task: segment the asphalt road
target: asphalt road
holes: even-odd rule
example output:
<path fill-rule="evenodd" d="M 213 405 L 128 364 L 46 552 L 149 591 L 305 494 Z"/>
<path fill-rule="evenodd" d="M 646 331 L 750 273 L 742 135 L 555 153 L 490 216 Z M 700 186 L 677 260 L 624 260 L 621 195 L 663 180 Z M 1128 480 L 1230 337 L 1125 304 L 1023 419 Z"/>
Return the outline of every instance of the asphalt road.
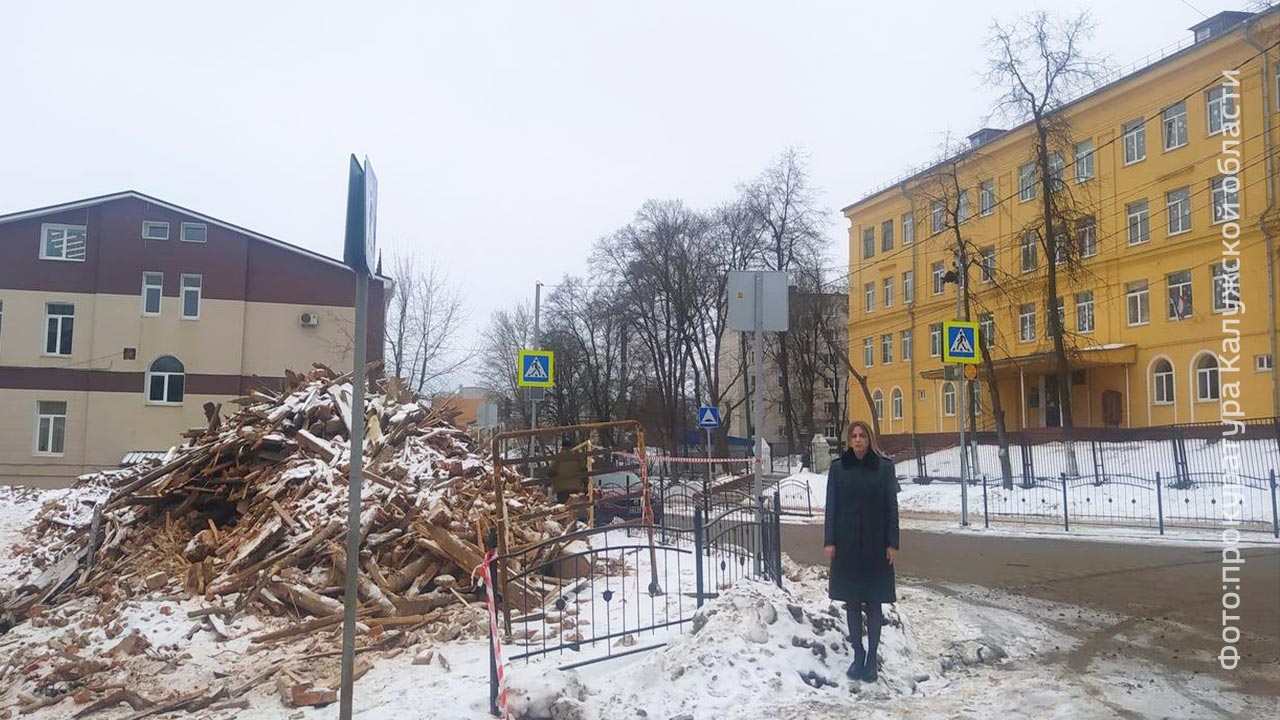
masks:
<path fill-rule="evenodd" d="M 1050 538 L 1012 538 L 902 530 L 902 549 L 896 560 L 898 573 L 941 589 L 956 585 L 975 585 L 1116 613 L 1122 620 L 1101 631 L 1093 630 L 1067 660 L 1068 668 L 1083 672 L 1093 657 L 1143 655 L 1165 666 L 1217 676 L 1246 692 L 1280 697 L 1280 547 L 1243 550 L 1240 580 L 1240 666 L 1234 671 L 1221 670 L 1215 658 L 1221 648 L 1222 612 L 1221 552 L 1217 546 L 1193 547 L 1119 543 Z M 826 564 L 822 554 L 822 525 L 783 525 L 783 546 L 794 561 L 809 564 Z"/>

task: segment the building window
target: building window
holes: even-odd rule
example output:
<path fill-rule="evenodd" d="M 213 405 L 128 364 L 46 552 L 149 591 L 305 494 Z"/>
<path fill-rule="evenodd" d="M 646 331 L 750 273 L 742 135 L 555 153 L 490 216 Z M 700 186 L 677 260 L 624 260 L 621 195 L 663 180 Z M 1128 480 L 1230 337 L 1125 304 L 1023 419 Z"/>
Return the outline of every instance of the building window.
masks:
<path fill-rule="evenodd" d="M 63 401 L 37 401 L 35 454 L 60 456 L 64 453 L 66 430 L 67 403 Z"/>
<path fill-rule="evenodd" d="M 885 220 L 881 226 L 881 248 L 882 252 L 888 252 L 893 249 L 894 241 L 894 226 L 892 220 Z"/>
<path fill-rule="evenodd" d="M 1162 114 L 1163 140 L 1163 148 L 1165 152 L 1184 146 L 1188 143 L 1187 108 L 1186 101 L 1182 101 L 1164 110 Z"/>
<path fill-rule="evenodd" d="M 1053 234 L 1052 256 L 1055 264 L 1061 264 L 1066 263 L 1068 247 L 1068 239 L 1065 230 L 1059 230 Z"/>
<path fill-rule="evenodd" d="M 1149 291 L 1147 280 L 1141 280 L 1127 283 L 1126 287 L 1127 324 L 1131 326 L 1144 325 L 1150 322 Z"/>
<path fill-rule="evenodd" d="M 934 323 L 929 326 L 930 357 L 940 357 L 942 353 L 942 323 Z"/>
<path fill-rule="evenodd" d="M 1191 227 L 1191 216 L 1190 189 L 1186 187 L 1166 193 L 1168 216 L 1168 235 L 1173 235 L 1189 231 Z"/>
<path fill-rule="evenodd" d="M 931 233 L 937 234 L 943 231 L 946 227 L 945 220 L 946 209 L 943 201 L 933 201 L 931 208 Z"/>
<path fill-rule="evenodd" d="M 58 356 L 70 356 L 72 352 L 72 346 L 74 323 L 74 304 L 66 303 L 46 303 L 46 333 L 44 354 Z"/>
<path fill-rule="evenodd" d="M 950 382 L 943 383 L 943 414 L 947 417 L 952 417 L 956 415 L 956 393 L 955 386 Z"/>
<path fill-rule="evenodd" d="M 989 215 L 993 212 L 996 205 L 996 188 L 994 179 L 990 179 L 980 183 L 979 189 L 980 197 L 980 215 L 984 216 Z"/>
<path fill-rule="evenodd" d="M 1270 371 L 1274 366 L 1274 360 L 1272 354 L 1260 354 L 1255 356 L 1255 370 L 1261 372 Z"/>
<path fill-rule="evenodd" d="M 1034 163 L 1029 163 L 1019 167 L 1019 198 L 1020 202 L 1026 202 L 1032 200 L 1036 197 L 1037 192 L 1035 167 Z"/>
<path fill-rule="evenodd" d="M 901 357 L 903 361 L 911 361 L 913 358 L 913 331 L 910 329 L 901 331 L 900 335 L 901 347 Z"/>
<path fill-rule="evenodd" d="M 889 308 L 893 306 L 895 301 L 894 282 L 894 277 L 889 277 L 883 279 L 883 304 L 885 308 Z"/>
<path fill-rule="evenodd" d="M 156 316 L 161 314 L 161 305 L 163 281 L 163 274 L 158 272 L 144 272 L 142 284 L 142 315 L 147 316 Z"/>
<path fill-rule="evenodd" d="M 883 419 L 883 408 L 884 398 L 881 390 L 878 389 L 873 392 L 873 404 L 874 416 L 878 421 Z"/>
<path fill-rule="evenodd" d="M 1064 162 L 1063 157 L 1059 152 L 1055 152 L 1049 155 L 1048 161 L 1049 175 L 1053 190 L 1056 191 L 1063 187 L 1064 167 Z"/>
<path fill-rule="evenodd" d="M 1145 122 L 1140 119 L 1126 123 L 1123 127 L 1124 161 L 1125 166 L 1145 159 Z"/>
<path fill-rule="evenodd" d="M 185 372 L 183 364 L 177 359 L 170 355 L 162 355 L 152 362 L 147 373 L 147 398 L 149 403 L 156 404 L 181 404 L 184 398 L 185 386 Z"/>
<path fill-rule="evenodd" d="M 995 339 L 995 326 L 993 314 L 988 312 L 980 315 L 979 323 L 980 327 L 981 341 L 983 347 L 993 347 Z"/>
<path fill-rule="evenodd" d="M 207 242 L 207 226 L 203 223 L 191 223 L 185 222 L 181 224 L 180 233 L 180 241 L 187 242 L 203 243 Z"/>
<path fill-rule="evenodd" d="M 1146 198 L 1126 205 L 1128 236 L 1129 245 L 1144 243 L 1148 241 L 1150 231 L 1148 202 Z"/>
<path fill-rule="evenodd" d="M 1056 297 L 1057 327 L 1060 331 L 1065 331 L 1065 304 L 1062 297 Z M 1047 338 L 1051 337 L 1052 325 L 1047 315 L 1045 329 Z"/>
<path fill-rule="evenodd" d="M 143 221 L 142 234 L 143 239 L 152 240 L 169 240 L 169 223 L 158 221 Z"/>
<path fill-rule="evenodd" d="M 908 270 L 903 273 L 903 280 L 904 302 L 908 304 L 913 303 L 915 299 L 914 286 L 914 270 Z"/>
<path fill-rule="evenodd" d="M 1021 269 L 1023 273 L 1032 272 L 1038 267 L 1038 239 L 1034 233 L 1029 232 L 1023 235 L 1021 242 Z"/>
<path fill-rule="evenodd" d="M 875 234 L 874 227 L 869 227 L 863 229 L 863 258 L 870 258 L 874 256 L 875 250 Z"/>
<path fill-rule="evenodd" d="M 874 338 L 868 337 L 864 339 L 864 366 L 869 368 L 874 366 Z"/>
<path fill-rule="evenodd" d="M 876 290 L 874 282 L 864 283 L 864 306 L 866 314 L 874 311 L 875 294 Z"/>
<path fill-rule="evenodd" d="M 53 224 L 46 223 L 41 226 L 41 242 L 39 258 L 46 260 L 55 260 L 84 262 L 86 255 L 87 226 L 79 225 Z"/>
<path fill-rule="evenodd" d="M 933 264 L 931 269 L 932 277 L 932 291 L 933 295 L 939 295 L 943 293 L 945 288 L 944 278 L 946 273 L 944 261 L 938 261 Z"/>
<path fill-rule="evenodd" d="M 1086 291 L 1075 294 L 1076 312 L 1077 332 L 1082 333 L 1090 333 L 1094 331 L 1095 327 L 1094 304 L 1094 296 L 1092 291 Z"/>
<path fill-rule="evenodd" d="M 961 191 L 957 199 L 957 221 L 960 225 L 968 221 L 970 213 L 969 198 L 967 191 Z"/>
<path fill-rule="evenodd" d="M 994 247 L 989 246 L 980 250 L 981 274 L 981 280 L 985 283 L 989 283 L 994 281 L 996 274 L 996 252 Z"/>
<path fill-rule="evenodd" d="M 1175 396 L 1174 372 L 1171 363 L 1164 359 L 1158 359 L 1153 367 L 1154 404 L 1161 405 L 1173 405 Z"/>
<path fill-rule="evenodd" d="M 1216 401 L 1220 399 L 1219 368 L 1216 356 L 1212 354 L 1203 354 L 1196 363 L 1197 389 L 1197 401 L 1202 402 Z"/>
<path fill-rule="evenodd" d="M 1235 220 L 1239 218 L 1239 182 L 1237 177 L 1224 175 L 1211 180 L 1212 212 L 1212 222 L 1216 224 L 1230 220 Z"/>
<path fill-rule="evenodd" d="M 904 415 L 903 391 L 899 388 L 894 388 L 891 392 L 891 411 L 893 420 L 902 420 Z"/>
<path fill-rule="evenodd" d="M 914 242 L 914 218 L 912 213 L 906 213 L 901 217 L 902 229 L 902 245 L 908 245 Z"/>
<path fill-rule="evenodd" d="M 891 333 L 881 335 L 881 340 L 882 364 L 889 364 L 893 362 L 893 338 Z"/>
<path fill-rule="evenodd" d="M 821 376 L 822 384 L 822 388 L 825 390 L 836 390 L 836 379 L 829 376 L 824 375 Z"/>
<path fill-rule="evenodd" d="M 1237 121 L 1237 113 L 1234 100 L 1235 94 L 1228 86 L 1225 85 L 1208 90 L 1206 96 L 1207 117 L 1209 134 L 1213 135 L 1221 133 Z"/>
<path fill-rule="evenodd" d="M 1180 271 L 1167 275 L 1168 310 L 1167 319 L 1175 321 L 1184 320 L 1192 315 L 1192 284 L 1190 271 Z"/>
<path fill-rule="evenodd" d="M 1074 145 L 1075 159 L 1075 178 L 1077 182 L 1083 182 L 1094 177 L 1095 173 L 1095 163 L 1093 143 L 1092 139 L 1088 139 Z"/>
<path fill-rule="evenodd" d="M 1230 306 L 1238 303 L 1240 298 L 1239 273 L 1228 274 L 1222 263 L 1216 263 L 1211 268 L 1212 285 L 1213 289 L 1212 309 L 1214 313 L 1227 311 Z"/>
<path fill-rule="evenodd" d="M 1092 257 L 1097 254 L 1097 233 L 1096 218 L 1093 216 L 1088 216 L 1079 220 L 1076 227 L 1077 235 L 1077 246 L 1080 257 L 1085 258 Z"/>
<path fill-rule="evenodd" d="M 1034 342 L 1036 338 L 1036 322 L 1035 303 L 1020 305 L 1019 312 L 1019 341 L 1025 343 Z"/>
<path fill-rule="evenodd" d="M 200 315 L 200 310 L 202 291 L 202 275 L 189 275 L 183 274 L 181 278 L 182 317 L 186 319 L 198 319 Z"/>

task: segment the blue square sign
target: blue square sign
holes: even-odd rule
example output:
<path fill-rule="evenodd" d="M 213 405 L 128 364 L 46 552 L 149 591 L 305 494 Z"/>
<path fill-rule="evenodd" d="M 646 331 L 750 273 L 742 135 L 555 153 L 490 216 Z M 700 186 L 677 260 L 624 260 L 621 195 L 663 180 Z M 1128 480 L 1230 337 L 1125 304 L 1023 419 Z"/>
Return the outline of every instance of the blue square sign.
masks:
<path fill-rule="evenodd" d="M 721 422 L 720 413 L 718 408 L 713 406 L 701 406 L 698 411 L 698 424 L 700 428 L 713 429 L 719 427 Z"/>
<path fill-rule="evenodd" d="M 981 360 L 977 339 L 978 335 L 978 322 L 946 321 L 943 328 L 943 361 L 950 363 L 979 364 Z"/>

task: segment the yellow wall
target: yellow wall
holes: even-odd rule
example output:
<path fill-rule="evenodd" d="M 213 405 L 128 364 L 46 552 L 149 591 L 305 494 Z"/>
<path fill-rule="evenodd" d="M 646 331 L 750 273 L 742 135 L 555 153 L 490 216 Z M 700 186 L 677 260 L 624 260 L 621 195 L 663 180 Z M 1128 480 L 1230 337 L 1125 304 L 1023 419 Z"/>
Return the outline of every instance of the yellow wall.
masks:
<path fill-rule="evenodd" d="M 1240 92 L 1242 159 L 1240 203 L 1242 299 L 1247 310 L 1242 319 L 1241 383 L 1245 390 L 1244 408 L 1250 416 L 1272 416 L 1272 373 L 1254 371 L 1254 356 L 1270 352 L 1266 260 L 1258 219 L 1267 204 L 1263 132 L 1264 110 L 1279 125 L 1274 72 L 1263 64 L 1236 34 L 1197 45 L 1186 53 L 1072 104 L 1067 113 L 1074 141 L 1094 140 L 1096 177 L 1077 184 L 1069 153 L 1065 177 L 1077 204 L 1097 217 L 1098 253 L 1073 280 L 1059 275 L 1068 331 L 1076 329 L 1074 293 L 1087 290 L 1094 292 L 1096 330 L 1070 340 L 1077 349 L 1118 343 L 1137 346 L 1133 366 L 1089 369 L 1088 388 L 1073 388 L 1076 425 L 1102 425 L 1101 391 L 1127 388 L 1125 426 L 1219 419 L 1218 402 L 1195 402 L 1193 360 L 1200 352 L 1221 350 L 1223 317 L 1212 312 L 1211 264 L 1222 261 L 1222 227 L 1212 224 L 1209 184 L 1222 154 L 1222 136 L 1209 136 L 1204 87 L 1243 62 Z M 861 370 L 864 337 L 876 337 L 876 364 L 866 369 L 871 386 L 885 391 L 885 432 L 953 430 L 955 420 L 941 415 L 941 384 L 918 375 L 942 367 L 940 358 L 929 358 L 929 324 L 955 318 L 956 285 L 934 296 L 929 268 L 938 260 L 951 267 L 955 244 L 950 228 L 931 237 L 929 195 L 938 196 L 925 176 L 860 200 L 845 210 L 850 242 L 850 352 Z M 998 137 L 961 163 L 959 174 L 968 191 L 972 217 L 961 229 L 971 247 L 995 246 L 1005 292 L 997 294 L 974 266 L 969 273 L 978 306 L 994 312 L 997 330 L 994 358 L 1014 358 L 1047 351 L 1044 281 L 1046 260 L 1040 247 L 1038 272 L 1021 275 L 1018 238 L 1039 219 L 1040 201 L 1020 202 L 1017 196 L 1017 167 L 1032 160 L 1031 130 L 1023 128 Z M 1192 271 L 1194 315 L 1179 321 L 1167 320 L 1167 274 L 1184 270 Z M 1159 114 L 1164 108 L 1186 96 L 1189 144 L 1164 152 Z M 1174 366 L 1176 399 L 1172 406 L 1149 403 L 1150 365 L 1155 356 L 1166 356 Z M 1168 235 L 1165 192 L 1189 186 L 1192 200 L 1191 232 Z M 1010 428 L 1043 425 L 1039 410 L 1022 407 L 1017 377 L 1000 381 Z M 1145 279 L 1150 284 L 1150 324 L 1131 328 L 1126 321 L 1125 283 Z M 1149 242 L 1131 246 L 1127 239 L 1126 204 L 1146 197 L 1151 213 Z M 1136 118 L 1146 118 L 1146 159 L 1125 167 L 1121 126 Z M 914 398 L 917 422 L 913 427 L 909 405 L 902 422 L 892 422 L 887 398 L 892 387 L 908 388 L 913 374 L 926 399 Z M 1037 342 L 1018 343 L 1018 305 L 1036 303 Z M 998 205 L 987 217 L 979 216 L 979 182 L 994 178 Z M 914 269 L 917 302 L 909 309 L 903 301 L 902 272 Z M 895 364 L 880 364 L 879 336 L 891 332 L 895 340 Z M 902 362 L 899 332 L 914 329 L 915 364 Z M 914 212 L 917 242 L 903 247 L 901 216 Z M 894 220 L 894 249 L 882 252 L 881 223 Z M 895 277 L 896 304 L 883 308 L 883 278 Z M 875 256 L 863 259 L 863 229 L 875 228 Z M 876 284 L 875 310 L 864 312 L 864 283 Z M 851 401 L 854 418 L 869 413 L 866 403 L 855 387 Z M 1269 83 L 1270 107 L 1262 99 L 1263 82 Z M 1028 388 L 1040 380 L 1027 377 Z"/>

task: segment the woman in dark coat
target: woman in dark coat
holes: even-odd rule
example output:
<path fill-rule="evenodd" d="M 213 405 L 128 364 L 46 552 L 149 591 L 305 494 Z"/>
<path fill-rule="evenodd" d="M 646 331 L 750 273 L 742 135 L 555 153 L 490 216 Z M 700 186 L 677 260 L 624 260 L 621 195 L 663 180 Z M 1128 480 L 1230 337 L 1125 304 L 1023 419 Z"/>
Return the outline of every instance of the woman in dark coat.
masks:
<path fill-rule="evenodd" d="M 851 640 L 856 655 L 846 675 L 873 683 L 877 678 L 877 653 L 883 619 L 881 604 L 897 602 L 893 561 L 899 548 L 898 487 L 892 461 L 879 451 L 871 429 L 864 421 L 854 421 L 849 427 L 848 448 L 831 467 L 828 479 L 825 515 L 824 551 L 830 565 L 829 595 L 832 599 L 845 601 Z M 867 646 L 865 651 L 862 644 L 863 612 L 867 620 Z"/>

